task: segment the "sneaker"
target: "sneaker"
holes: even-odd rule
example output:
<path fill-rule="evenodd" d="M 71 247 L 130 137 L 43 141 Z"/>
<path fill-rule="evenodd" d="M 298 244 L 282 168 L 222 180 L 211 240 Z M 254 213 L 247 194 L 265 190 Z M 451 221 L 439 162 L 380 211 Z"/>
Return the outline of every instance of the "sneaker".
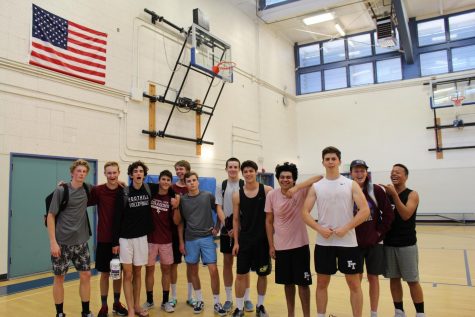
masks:
<path fill-rule="evenodd" d="M 151 304 L 150 302 L 146 301 L 142 306 L 142 308 L 148 310 L 154 307 L 155 306 L 153 301 Z"/>
<path fill-rule="evenodd" d="M 404 311 L 399 309 L 395 309 L 395 317 L 406 317 L 406 315 Z"/>
<path fill-rule="evenodd" d="M 196 301 L 196 302 L 193 308 L 193 312 L 196 314 L 198 314 L 202 312 L 204 308 L 204 302 L 202 301 Z"/>
<path fill-rule="evenodd" d="M 231 312 L 233 306 L 233 302 L 231 301 L 225 301 L 224 305 L 223 303 L 223 308 L 227 313 Z"/>
<path fill-rule="evenodd" d="M 119 316 L 126 316 L 128 315 L 128 311 L 125 307 L 121 302 L 116 302 L 118 303 L 114 303 L 113 306 L 112 312 Z"/>
<path fill-rule="evenodd" d="M 224 316 L 227 315 L 227 312 L 225 311 L 220 303 L 216 303 L 215 305 L 214 303 L 214 312 L 220 316 Z"/>
<path fill-rule="evenodd" d="M 192 299 L 187 299 L 186 304 L 192 307 L 194 307 L 197 302 L 195 299 L 191 298 Z"/>
<path fill-rule="evenodd" d="M 93 312 L 84 313 L 83 311 L 81 314 L 81 317 L 94 317 L 92 313 Z"/>
<path fill-rule="evenodd" d="M 236 308 L 233 313 L 232 316 L 233 317 L 244 317 L 244 311 L 242 310 L 238 310 L 240 309 Z"/>
<path fill-rule="evenodd" d="M 265 309 L 264 305 L 259 305 L 261 306 L 256 306 L 256 316 L 259 317 L 268 317 L 268 315 Z"/>
<path fill-rule="evenodd" d="M 177 304 L 177 299 L 175 298 L 176 299 L 171 299 L 169 302 L 173 308 L 175 308 Z"/>
<path fill-rule="evenodd" d="M 58 313 L 57 312 L 56 317 L 66 317 L 66 314 L 62 313 Z"/>
<path fill-rule="evenodd" d="M 244 311 L 247 312 L 253 312 L 254 310 L 254 306 L 252 302 L 253 301 L 248 300 L 245 300 L 244 303 Z"/>
<path fill-rule="evenodd" d="M 99 312 L 98 313 L 97 317 L 107 317 L 108 315 L 108 306 L 102 306 Z"/>
<path fill-rule="evenodd" d="M 169 313 L 171 313 L 175 311 L 175 309 L 171 302 L 165 302 L 167 303 L 162 303 L 161 305 L 161 309 L 166 312 Z"/>

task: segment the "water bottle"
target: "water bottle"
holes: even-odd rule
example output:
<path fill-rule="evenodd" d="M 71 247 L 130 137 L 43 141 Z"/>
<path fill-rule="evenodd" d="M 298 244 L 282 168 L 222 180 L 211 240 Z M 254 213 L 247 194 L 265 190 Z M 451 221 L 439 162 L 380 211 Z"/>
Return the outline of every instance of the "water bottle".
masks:
<path fill-rule="evenodd" d="M 115 256 L 110 262 L 110 278 L 113 280 L 117 280 L 121 278 L 121 265 L 118 256 Z"/>

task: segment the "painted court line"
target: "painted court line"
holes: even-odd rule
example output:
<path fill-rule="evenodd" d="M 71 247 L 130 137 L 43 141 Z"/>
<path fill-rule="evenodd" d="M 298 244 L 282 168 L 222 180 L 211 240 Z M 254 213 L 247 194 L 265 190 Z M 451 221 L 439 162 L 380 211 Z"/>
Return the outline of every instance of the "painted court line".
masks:
<path fill-rule="evenodd" d="M 464 257 L 465 267 L 466 271 L 467 285 L 471 287 L 472 285 L 470 270 L 468 258 L 468 254 L 467 250 L 464 250 Z"/>

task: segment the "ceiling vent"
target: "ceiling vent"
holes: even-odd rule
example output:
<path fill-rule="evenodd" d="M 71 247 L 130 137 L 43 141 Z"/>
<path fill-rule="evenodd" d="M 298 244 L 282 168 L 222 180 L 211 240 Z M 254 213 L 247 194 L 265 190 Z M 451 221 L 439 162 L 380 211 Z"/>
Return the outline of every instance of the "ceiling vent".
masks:
<path fill-rule="evenodd" d="M 377 40 L 380 47 L 393 47 L 397 45 L 397 41 L 395 35 L 392 21 L 390 17 L 390 16 L 382 18 L 376 20 L 377 29 L 376 27 L 377 35 Z"/>

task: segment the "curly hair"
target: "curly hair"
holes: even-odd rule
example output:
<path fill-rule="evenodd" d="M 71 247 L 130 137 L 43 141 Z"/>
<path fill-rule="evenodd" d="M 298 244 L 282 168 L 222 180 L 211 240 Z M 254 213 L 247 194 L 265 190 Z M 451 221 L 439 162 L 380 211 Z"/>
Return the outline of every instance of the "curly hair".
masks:
<path fill-rule="evenodd" d="M 78 159 L 71 164 L 70 168 L 70 172 L 73 173 L 76 168 L 76 167 L 80 166 L 84 166 L 86 169 L 88 173 L 90 169 L 88 162 L 86 160 L 82 159 Z"/>
<path fill-rule="evenodd" d="M 277 165 L 275 169 L 276 177 L 278 180 L 279 178 L 281 173 L 284 172 L 291 172 L 292 174 L 293 179 L 294 183 L 297 179 L 298 177 L 298 170 L 296 165 L 292 163 L 286 162 L 285 162 L 281 165 Z"/>
<path fill-rule="evenodd" d="M 140 166 L 143 168 L 144 172 L 144 176 L 147 176 L 149 168 L 146 165 L 146 164 L 139 160 L 134 162 L 128 166 L 128 175 L 131 176 L 132 176 L 134 169 L 135 169 Z"/>

